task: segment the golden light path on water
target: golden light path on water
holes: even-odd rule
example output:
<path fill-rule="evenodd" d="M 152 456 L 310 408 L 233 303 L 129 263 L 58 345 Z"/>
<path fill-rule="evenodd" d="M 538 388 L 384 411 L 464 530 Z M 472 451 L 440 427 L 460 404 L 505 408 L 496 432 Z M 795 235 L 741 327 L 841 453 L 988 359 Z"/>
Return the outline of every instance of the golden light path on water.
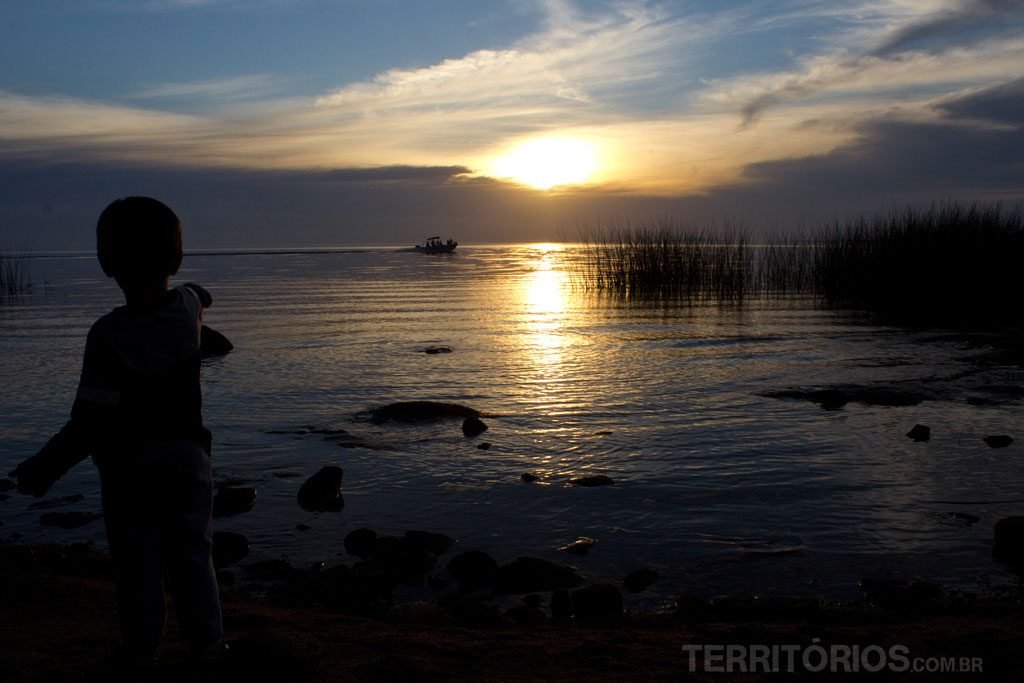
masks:
<path fill-rule="evenodd" d="M 567 341 L 562 328 L 570 295 L 567 273 L 556 266 L 555 259 L 563 247 L 556 244 L 540 244 L 532 246 L 542 254 L 533 264 L 535 269 L 524 282 L 520 294 L 527 311 L 526 325 L 529 332 L 530 344 L 540 361 L 546 366 L 554 366 L 561 360 Z"/>

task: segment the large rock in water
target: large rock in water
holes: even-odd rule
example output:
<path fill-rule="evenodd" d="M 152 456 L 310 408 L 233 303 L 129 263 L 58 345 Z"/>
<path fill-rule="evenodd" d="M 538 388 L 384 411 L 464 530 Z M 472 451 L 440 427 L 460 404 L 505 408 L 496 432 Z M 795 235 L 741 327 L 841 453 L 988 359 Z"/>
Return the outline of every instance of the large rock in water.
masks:
<path fill-rule="evenodd" d="M 459 404 L 430 401 L 408 401 L 394 403 L 371 410 L 374 419 L 378 421 L 395 420 L 402 421 L 435 420 L 449 418 L 458 418 L 479 417 L 480 413 L 474 409 Z"/>
<path fill-rule="evenodd" d="M 342 468 L 335 466 L 324 466 L 302 485 L 298 493 L 298 503 L 304 510 L 321 512 L 332 511 L 340 511 L 344 506 L 341 490 L 343 474 Z"/>
<path fill-rule="evenodd" d="M 463 421 L 462 430 L 465 436 L 472 437 L 479 435 L 488 429 L 488 426 L 481 420 L 477 417 L 468 417 Z"/>
<path fill-rule="evenodd" d="M 200 353 L 202 358 L 206 358 L 226 355 L 233 350 L 234 346 L 223 334 L 203 324 L 200 331 Z"/>

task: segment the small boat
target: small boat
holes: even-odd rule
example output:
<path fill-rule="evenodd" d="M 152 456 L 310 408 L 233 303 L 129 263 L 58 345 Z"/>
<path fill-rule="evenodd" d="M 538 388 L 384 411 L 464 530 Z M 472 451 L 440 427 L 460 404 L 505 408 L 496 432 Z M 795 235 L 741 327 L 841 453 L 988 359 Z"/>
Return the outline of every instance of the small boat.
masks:
<path fill-rule="evenodd" d="M 458 243 L 449 238 L 446 242 L 442 242 L 439 236 L 428 237 L 424 245 L 415 245 L 414 250 L 418 252 L 435 254 L 440 253 L 450 253 L 454 251 Z"/>

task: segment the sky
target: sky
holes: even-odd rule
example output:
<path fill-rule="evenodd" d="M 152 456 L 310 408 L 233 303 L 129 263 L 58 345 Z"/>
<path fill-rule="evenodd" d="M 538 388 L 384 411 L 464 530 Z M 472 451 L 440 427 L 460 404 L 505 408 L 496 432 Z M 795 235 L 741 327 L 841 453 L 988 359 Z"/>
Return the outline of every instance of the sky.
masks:
<path fill-rule="evenodd" d="M 0 0 L 0 248 L 89 249 L 100 210 L 117 196 L 150 195 L 169 203 L 183 220 L 187 248 L 411 244 L 436 233 L 468 243 L 573 240 L 586 228 L 671 221 L 761 229 L 808 229 L 853 216 L 948 201 L 1024 201 L 1024 0 L 851 0 L 847 2 L 698 0 L 430 0 Z"/>

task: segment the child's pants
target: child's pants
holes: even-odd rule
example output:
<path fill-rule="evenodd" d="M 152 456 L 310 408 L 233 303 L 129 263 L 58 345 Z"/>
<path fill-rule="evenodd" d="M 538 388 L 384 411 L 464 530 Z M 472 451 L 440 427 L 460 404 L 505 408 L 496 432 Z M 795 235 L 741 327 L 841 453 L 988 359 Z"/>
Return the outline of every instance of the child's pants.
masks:
<path fill-rule="evenodd" d="M 190 440 L 153 442 L 131 454 L 111 454 L 98 459 L 107 538 L 115 569 L 119 619 L 125 647 L 140 654 L 155 654 L 162 636 L 166 615 L 164 588 L 165 571 L 181 633 L 194 649 L 200 650 L 216 644 L 223 634 L 219 594 L 211 556 L 212 534 L 212 479 L 210 461 L 202 447 Z"/>

